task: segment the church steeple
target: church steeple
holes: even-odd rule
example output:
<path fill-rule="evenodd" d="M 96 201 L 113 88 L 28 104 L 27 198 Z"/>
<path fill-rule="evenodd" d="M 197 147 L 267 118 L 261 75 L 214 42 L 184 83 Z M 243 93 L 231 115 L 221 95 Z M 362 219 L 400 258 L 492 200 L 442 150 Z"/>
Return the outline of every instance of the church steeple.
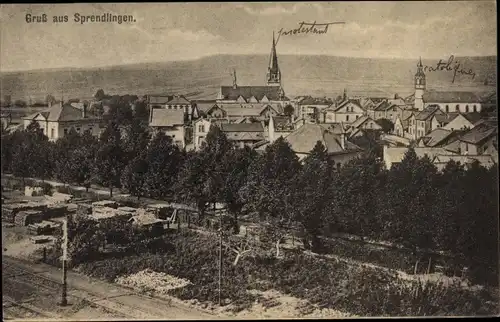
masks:
<path fill-rule="evenodd" d="M 426 87 L 426 80 L 425 75 L 423 69 L 423 65 L 420 57 L 418 64 L 417 65 L 417 71 L 415 75 L 415 108 L 418 110 L 423 110 L 424 108 L 424 103 L 423 98 Z"/>
<path fill-rule="evenodd" d="M 276 45 L 274 33 L 273 31 L 273 38 L 271 51 L 268 70 L 267 75 L 267 85 L 270 86 L 276 85 L 279 86 L 281 85 L 281 75 L 278 64 L 278 60 L 276 52 Z"/>

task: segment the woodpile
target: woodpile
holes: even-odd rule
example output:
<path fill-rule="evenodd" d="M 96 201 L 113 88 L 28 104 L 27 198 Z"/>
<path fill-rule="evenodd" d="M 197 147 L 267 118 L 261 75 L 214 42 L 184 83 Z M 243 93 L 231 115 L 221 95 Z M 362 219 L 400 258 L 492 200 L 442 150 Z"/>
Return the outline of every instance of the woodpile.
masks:
<path fill-rule="evenodd" d="M 2 205 L 2 221 L 8 222 L 10 223 L 14 223 L 15 217 L 20 211 L 34 210 L 38 211 L 45 212 L 47 208 L 47 205 L 42 204 L 34 202 L 24 202 L 20 203 L 7 204 Z"/>
<path fill-rule="evenodd" d="M 32 210 L 28 210 L 24 211 L 21 211 L 15 215 L 14 222 L 15 225 L 20 226 L 26 226 L 43 221 L 43 217 L 44 215 L 42 211 Z"/>
<path fill-rule="evenodd" d="M 32 224 L 28 225 L 28 233 L 32 235 L 51 235 L 55 233 L 59 228 L 61 228 L 62 224 L 60 223 L 49 221 L 44 221 L 40 223 Z"/>

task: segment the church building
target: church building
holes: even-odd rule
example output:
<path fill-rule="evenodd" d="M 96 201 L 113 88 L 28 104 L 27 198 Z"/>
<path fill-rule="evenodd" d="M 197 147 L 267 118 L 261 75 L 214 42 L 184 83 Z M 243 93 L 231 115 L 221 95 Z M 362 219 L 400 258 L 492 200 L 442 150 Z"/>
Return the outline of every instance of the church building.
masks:
<path fill-rule="evenodd" d="M 285 114 L 285 106 L 292 105 L 290 99 L 286 97 L 281 81 L 281 72 L 279 68 L 276 50 L 276 43 L 273 33 L 273 39 L 268 69 L 266 76 L 266 85 L 260 86 L 241 86 L 237 84 L 236 74 L 233 70 L 233 82 L 232 86 L 221 86 L 216 101 L 216 105 L 230 115 L 232 109 L 240 109 L 244 108 L 261 109 L 263 110 L 269 106 L 279 114 Z"/>
<path fill-rule="evenodd" d="M 415 75 L 415 86 L 414 105 L 415 109 L 421 111 L 430 106 L 439 106 L 440 110 L 445 113 L 459 112 L 460 113 L 468 113 L 481 112 L 481 98 L 473 92 L 457 91 L 444 91 L 426 90 L 426 77 L 424 73 L 422 61 L 420 59 L 417 65 L 417 72 Z"/>

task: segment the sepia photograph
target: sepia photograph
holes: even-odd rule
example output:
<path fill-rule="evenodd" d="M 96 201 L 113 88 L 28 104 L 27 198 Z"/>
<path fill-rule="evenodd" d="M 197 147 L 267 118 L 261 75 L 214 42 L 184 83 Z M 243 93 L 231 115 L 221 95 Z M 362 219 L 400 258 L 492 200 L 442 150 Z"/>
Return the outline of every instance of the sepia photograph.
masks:
<path fill-rule="evenodd" d="M 15 321 L 326 319 L 355 319 L 373 317 L 492 317 L 500 315 L 497 75 L 497 3 L 492 0 L 463 1 L 353 1 L 0 4 L 0 67 L 2 274 L 3 319 Z"/>

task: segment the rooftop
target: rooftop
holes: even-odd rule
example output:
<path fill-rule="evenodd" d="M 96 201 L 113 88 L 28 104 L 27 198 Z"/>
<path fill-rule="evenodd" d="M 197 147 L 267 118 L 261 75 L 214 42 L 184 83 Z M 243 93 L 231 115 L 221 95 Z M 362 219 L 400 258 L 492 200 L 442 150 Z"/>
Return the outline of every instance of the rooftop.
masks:
<path fill-rule="evenodd" d="M 221 86 L 221 92 L 223 99 L 232 100 L 237 100 L 241 95 L 245 100 L 249 100 L 252 96 L 260 102 L 265 96 L 269 100 L 277 101 L 280 100 L 280 86 L 238 86 L 234 89 L 233 86 Z M 284 97 L 284 100 L 288 100 L 288 98 Z"/>
<path fill-rule="evenodd" d="M 360 148 L 346 140 L 346 149 L 342 148 L 341 137 L 328 130 L 323 126 L 316 124 L 305 124 L 296 131 L 284 138 L 290 145 L 293 151 L 297 153 L 310 153 L 319 140 L 326 148 L 328 153 L 334 154 L 344 152 L 350 150 L 360 150 Z"/>
<path fill-rule="evenodd" d="M 473 144 L 479 144 L 485 140 L 491 137 L 496 136 L 498 131 L 498 127 L 492 127 L 486 124 L 479 124 L 467 132 L 459 138 L 460 140 L 461 141 Z"/>
<path fill-rule="evenodd" d="M 423 137 L 421 139 L 426 146 L 429 147 L 433 147 L 441 143 L 453 134 L 453 131 L 448 130 L 441 128 L 437 128 L 429 133 Z"/>
<path fill-rule="evenodd" d="M 156 127 L 169 127 L 176 126 L 184 124 L 184 110 L 173 110 L 158 108 L 153 108 L 150 113 L 152 113 L 150 123 L 149 121 L 149 126 Z"/>
<path fill-rule="evenodd" d="M 472 92 L 458 91 L 426 91 L 423 96 L 423 101 L 429 103 L 478 103 L 482 101 L 476 94 Z"/>
<path fill-rule="evenodd" d="M 29 120 L 33 119 L 39 115 L 41 115 L 48 121 L 62 122 L 67 121 L 74 121 L 86 119 L 93 120 L 98 118 L 92 115 L 87 115 L 84 119 L 83 115 L 82 110 L 67 103 L 63 104 L 55 104 L 51 107 L 45 110 L 27 116 L 22 119 L 29 119 Z"/>
<path fill-rule="evenodd" d="M 221 124 L 221 131 L 224 132 L 262 132 L 265 130 L 260 122 L 255 122 L 257 123 L 231 123 Z"/>

